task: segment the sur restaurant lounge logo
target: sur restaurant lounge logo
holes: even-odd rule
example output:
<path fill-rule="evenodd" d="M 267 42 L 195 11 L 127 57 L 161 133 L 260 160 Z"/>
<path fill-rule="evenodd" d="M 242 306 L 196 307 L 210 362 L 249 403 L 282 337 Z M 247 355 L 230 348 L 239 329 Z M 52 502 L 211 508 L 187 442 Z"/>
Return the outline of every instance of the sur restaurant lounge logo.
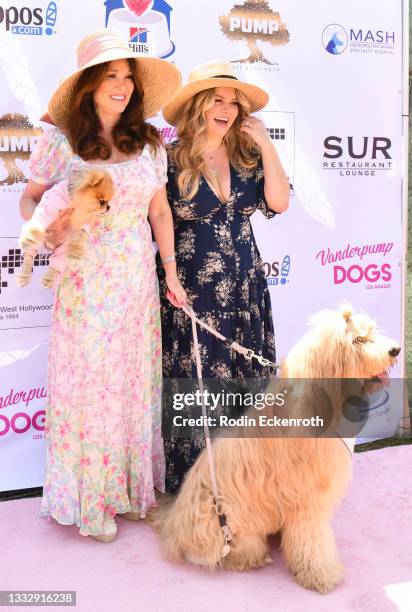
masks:
<path fill-rule="evenodd" d="M 236 4 L 227 15 L 219 16 L 219 21 L 223 34 L 232 41 L 242 41 L 246 42 L 250 52 L 249 57 L 233 61 L 241 63 L 251 63 L 262 62 L 268 64 L 274 64 L 266 58 L 261 48 L 257 45 L 258 41 L 269 43 L 273 46 L 286 45 L 289 41 L 289 33 L 285 23 L 281 21 L 281 17 L 279 13 L 271 9 L 267 0 L 247 0 L 242 4 Z"/>

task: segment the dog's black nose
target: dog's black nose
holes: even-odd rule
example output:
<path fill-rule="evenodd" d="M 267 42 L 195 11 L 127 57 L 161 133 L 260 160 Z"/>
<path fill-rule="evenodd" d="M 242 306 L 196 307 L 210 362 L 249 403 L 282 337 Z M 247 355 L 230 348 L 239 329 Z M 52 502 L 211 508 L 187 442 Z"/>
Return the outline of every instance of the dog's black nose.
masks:
<path fill-rule="evenodd" d="M 401 349 L 400 347 L 393 347 L 393 348 L 389 350 L 389 355 L 392 357 L 396 357 L 400 353 Z"/>

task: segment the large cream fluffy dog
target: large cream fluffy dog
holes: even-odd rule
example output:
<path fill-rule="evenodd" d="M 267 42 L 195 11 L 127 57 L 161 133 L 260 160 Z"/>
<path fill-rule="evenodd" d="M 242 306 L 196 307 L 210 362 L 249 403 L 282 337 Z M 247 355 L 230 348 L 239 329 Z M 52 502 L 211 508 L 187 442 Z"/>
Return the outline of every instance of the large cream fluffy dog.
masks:
<path fill-rule="evenodd" d="M 264 436 L 257 428 L 252 437 L 241 437 L 250 434 L 239 431 L 236 437 L 220 437 L 212 441 L 219 493 L 223 498 L 223 510 L 232 533 L 229 554 L 222 558 L 224 538 L 214 506 L 207 454 L 203 452 L 189 472 L 177 497 L 153 510 L 151 518 L 160 534 L 164 551 L 170 559 L 188 562 L 210 568 L 221 567 L 243 571 L 270 563 L 267 540 L 268 535 L 281 532 L 281 545 L 288 568 L 301 585 L 323 592 L 331 590 L 343 577 L 343 568 L 339 560 L 330 521 L 333 511 L 341 500 L 351 477 L 352 457 L 347 447 L 340 437 L 309 438 Z M 287 383 L 291 396 L 288 402 L 288 416 L 327 414 L 329 406 L 323 405 L 326 395 L 317 391 L 309 379 L 323 379 L 333 406 L 333 418 L 328 436 L 334 427 L 338 428 L 342 415 L 342 379 L 360 379 L 375 389 L 387 380 L 387 371 L 393 364 L 401 348 L 396 343 L 381 335 L 372 319 L 367 314 L 353 314 L 349 306 L 337 311 L 323 311 L 313 317 L 310 330 L 290 352 L 282 366 L 281 379 L 306 379 Z M 285 381 L 274 381 L 270 390 L 275 392 Z"/>

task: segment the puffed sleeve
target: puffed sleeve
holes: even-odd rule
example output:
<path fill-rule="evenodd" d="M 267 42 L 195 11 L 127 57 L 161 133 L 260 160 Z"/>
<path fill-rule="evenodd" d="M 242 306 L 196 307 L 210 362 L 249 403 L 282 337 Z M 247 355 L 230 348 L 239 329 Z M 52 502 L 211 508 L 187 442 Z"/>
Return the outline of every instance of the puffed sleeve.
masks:
<path fill-rule="evenodd" d="M 60 211 L 70 207 L 70 200 L 67 185 L 69 181 L 65 180 L 60 182 L 44 193 L 38 205 L 37 205 L 32 218 L 29 222 L 44 228 L 46 228 L 57 219 Z"/>
<path fill-rule="evenodd" d="M 260 157 L 254 176 L 256 182 L 257 198 L 257 207 L 262 213 L 265 217 L 269 219 L 274 217 L 278 212 L 274 211 L 269 208 L 265 197 L 264 190 L 264 176 L 263 163 Z"/>
<path fill-rule="evenodd" d="M 155 169 L 156 179 L 156 189 L 160 189 L 163 185 L 167 183 L 168 178 L 167 175 L 167 155 L 165 147 L 163 145 L 159 145 L 157 148 L 155 157 L 154 158 Z"/>
<path fill-rule="evenodd" d="M 31 178 L 39 184 L 48 185 L 54 184 L 64 179 L 66 175 L 70 159 L 73 155 L 71 147 L 67 138 L 57 127 L 44 133 L 39 140 L 30 158 L 30 164 Z"/>

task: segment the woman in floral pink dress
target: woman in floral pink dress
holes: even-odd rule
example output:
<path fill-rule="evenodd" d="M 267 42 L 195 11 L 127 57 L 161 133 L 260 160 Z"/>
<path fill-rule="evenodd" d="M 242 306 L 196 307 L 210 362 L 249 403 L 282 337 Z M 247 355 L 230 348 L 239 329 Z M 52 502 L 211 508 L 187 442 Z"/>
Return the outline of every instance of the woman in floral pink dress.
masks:
<path fill-rule="evenodd" d="M 77 270 L 63 273 L 56 292 L 49 350 L 49 391 L 46 429 L 47 439 L 46 473 L 41 511 L 43 517 L 52 517 L 62 524 L 79 526 L 81 533 L 108 543 L 116 537 L 115 514 L 137 521 L 155 503 L 154 488 L 164 491 L 164 460 L 161 433 L 161 347 L 158 288 L 150 224 L 165 263 L 171 301 L 177 305 L 185 303 L 185 294 L 176 276 L 172 219 L 165 192 L 166 156 L 155 129 L 143 120 L 160 109 L 181 81 L 178 70 L 168 62 L 151 58 L 135 58 L 125 43 L 106 30 L 97 32 L 83 40 L 78 49 L 79 69 L 61 84 L 51 99 L 48 112 L 53 123 L 60 127 L 46 132 L 31 159 L 32 176 L 22 201 L 22 210 L 29 217 L 31 207 L 51 185 L 67 178 L 75 170 L 99 166 L 110 172 L 116 193 L 110 202 L 110 210 L 88 234 L 84 256 Z M 42 202 L 53 197 L 53 189 L 43 195 Z"/>

